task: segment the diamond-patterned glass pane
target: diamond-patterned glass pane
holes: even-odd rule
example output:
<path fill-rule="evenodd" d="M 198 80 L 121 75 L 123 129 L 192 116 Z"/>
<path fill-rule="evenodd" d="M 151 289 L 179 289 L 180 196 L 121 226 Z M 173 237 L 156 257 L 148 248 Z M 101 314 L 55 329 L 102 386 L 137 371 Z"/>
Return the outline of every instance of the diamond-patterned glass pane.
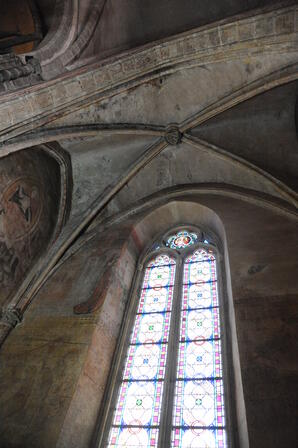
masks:
<path fill-rule="evenodd" d="M 180 343 L 179 347 L 178 372 L 177 374 L 178 378 L 201 378 L 222 377 L 221 349 L 220 344 L 221 344 L 220 340 L 210 340 L 208 341 L 188 342 Z"/>
<path fill-rule="evenodd" d="M 120 389 L 114 421 L 114 425 L 123 425 L 144 426 L 159 425 L 160 409 L 163 386 L 163 381 L 136 381 L 134 382 L 123 382 Z"/>
<path fill-rule="evenodd" d="M 135 325 L 131 340 L 131 343 L 151 343 L 166 342 L 168 338 L 169 329 L 170 323 L 170 313 L 165 313 L 143 314 L 136 315 Z"/>
<path fill-rule="evenodd" d="M 174 426 L 195 427 L 224 426 L 223 389 L 222 380 L 199 380 L 195 381 L 191 380 L 178 380 L 176 383 L 175 397 L 174 416 Z"/>
<path fill-rule="evenodd" d="M 125 366 L 123 379 L 128 380 L 147 380 L 160 379 L 164 377 L 167 351 L 167 344 L 147 344 L 143 345 L 130 345 Z"/>
<path fill-rule="evenodd" d="M 121 427 L 113 427 L 110 434 L 109 443 L 108 447 L 115 448 L 150 448 L 157 447 L 158 437 L 158 429 L 154 428 L 130 427 L 131 428 Z"/>
<path fill-rule="evenodd" d="M 142 290 L 138 309 L 138 313 L 149 313 L 169 311 L 171 310 L 173 297 L 173 287 L 157 287 L 153 288 L 147 288 Z"/>
<path fill-rule="evenodd" d="M 190 340 L 204 340 L 212 338 L 218 338 L 220 335 L 219 312 L 219 308 L 210 308 L 212 309 L 192 310 L 191 311 L 185 310 L 182 311 L 181 320 L 181 341 Z"/>
<path fill-rule="evenodd" d="M 209 282 L 207 283 L 195 284 L 191 284 L 187 283 L 183 285 L 183 309 L 192 308 L 190 309 L 203 308 L 207 308 L 213 306 L 218 306 L 217 282 Z"/>
<path fill-rule="evenodd" d="M 180 429 L 174 429 L 172 433 L 172 440 L 171 447 L 174 448 L 227 448 L 226 435 L 226 431 L 222 429 L 207 429 L 195 428 L 189 429 L 184 428 Z"/>

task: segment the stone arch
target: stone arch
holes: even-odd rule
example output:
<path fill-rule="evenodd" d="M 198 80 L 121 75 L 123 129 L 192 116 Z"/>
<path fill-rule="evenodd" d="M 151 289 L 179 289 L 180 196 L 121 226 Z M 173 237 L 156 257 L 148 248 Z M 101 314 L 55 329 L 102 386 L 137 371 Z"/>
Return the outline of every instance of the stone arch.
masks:
<path fill-rule="evenodd" d="M 149 209 L 143 215 L 126 220 L 116 228 L 118 233 L 125 241 L 118 255 L 107 256 L 105 266 L 99 275 L 100 279 L 87 301 L 74 306 L 74 313 L 79 314 L 98 313 L 99 321 L 116 320 L 125 319 L 125 313 L 114 306 L 123 294 L 127 297 L 132 281 L 137 260 L 146 252 L 146 248 L 157 235 L 182 224 L 200 226 L 216 235 L 222 246 L 222 260 L 224 267 L 223 271 L 228 309 L 228 320 L 232 321 L 230 325 L 231 332 L 230 336 L 231 342 L 231 359 L 233 359 L 235 380 L 233 387 L 237 388 L 237 392 L 233 391 L 232 396 L 236 398 L 236 417 L 238 424 L 238 428 L 243 447 L 248 446 L 244 399 L 243 395 L 234 312 L 229 273 L 228 262 L 228 252 L 227 241 L 223 222 L 214 210 L 191 199 L 177 200 L 173 199 L 164 204 Z M 58 446 L 75 446 L 69 429 L 74 416 L 86 398 L 83 383 L 79 387 L 69 407 L 60 436 Z M 109 399 L 104 395 L 98 398 L 104 402 Z M 99 344 L 96 337 L 92 340 L 92 344 Z M 108 344 L 103 351 L 112 351 Z M 105 383 L 103 376 L 99 381 Z M 115 234 L 111 228 L 111 237 Z M 102 419 L 101 413 L 98 421 Z M 237 431 L 234 436 L 238 438 Z M 93 357 L 91 351 L 89 356 Z M 103 245 L 107 244 L 106 240 Z"/>
<path fill-rule="evenodd" d="M 39 60 L 41 66 L 43 79 L 50 79 L 64 72 L 71 63 L 78 58 L 85 47 L 89 42 L 96 28 L 102 11 L 105 4 L 105 0 L 98 1 L 90 0 L 86 1 L 83 6 L 78 0 L 57 0 L 55 5 L 51 22 L 48 32 L 36 50 L 26 54 Z"/>

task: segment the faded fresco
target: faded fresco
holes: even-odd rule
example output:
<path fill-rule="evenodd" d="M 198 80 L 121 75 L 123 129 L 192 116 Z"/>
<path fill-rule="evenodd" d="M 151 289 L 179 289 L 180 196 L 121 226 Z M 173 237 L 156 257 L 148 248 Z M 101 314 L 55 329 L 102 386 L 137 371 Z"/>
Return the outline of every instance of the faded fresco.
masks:
<path fill-rule="evenodd" d="M 17 287 L 28 270 L 48 244 L 57 220 L 60 194 L 60 174 L 58 164 L 48 155 L 40 149 L 31 149 L 11 155 L 0 160 L 0 305 L 4 304 L 7 298 Z"/>

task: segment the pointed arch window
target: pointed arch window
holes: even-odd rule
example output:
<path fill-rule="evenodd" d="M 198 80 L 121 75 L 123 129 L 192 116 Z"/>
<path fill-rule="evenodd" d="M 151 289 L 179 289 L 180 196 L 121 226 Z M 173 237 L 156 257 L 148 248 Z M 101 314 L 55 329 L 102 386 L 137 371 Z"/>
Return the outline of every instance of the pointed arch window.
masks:
<path fill-rule="evenodd" d="M 220 296 L 218 252 L 213 237 L 195 228 L 186 227 L 169 232 L 154 243 L 144 261 L 140 284 L 132 298 L 129 313 L 131 322 L 126 322 L 126 329 L 123 333 L 127 340 L 122 345 L 122 367 L 118 369 L 117 385 L 113 387 L 114 400 L 107 416 L 100 446 L 112 448 L 170 447 L 185 448 L 229 448 L 225 406 L 226 394 L 224 390 L 227 383 L 223 374 L 222 350 L 223 330 L 222 302 Z"/>

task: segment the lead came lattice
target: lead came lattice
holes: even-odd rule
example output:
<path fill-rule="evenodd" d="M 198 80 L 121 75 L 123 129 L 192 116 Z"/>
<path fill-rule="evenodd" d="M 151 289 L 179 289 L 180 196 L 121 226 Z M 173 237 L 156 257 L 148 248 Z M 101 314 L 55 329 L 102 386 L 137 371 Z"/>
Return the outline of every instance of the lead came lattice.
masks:
<path fill-rule="evenodd" d="M 185 259 L 183 274 L 183 286 L 180 329 L 180 340 L 178 354 L 178 361 L 173 414 L 172 447 L 179 448 L 227 448 L 226 440 L 221 352 L 219 311 L 217 288 L 216 261 L 212 252 L 205 249 L 198 249 Z"/>
<path fill-rule="evenodd" d="M 179 332 L 178 356 L 176 362 L 176 375 L 172 424 L 171 446 L 177 448 L 227 448 L 225 421 L 221 347 L 220 310 L 218 298 L 216 263 L 214 251 L 206 247 L 196 249 L 184 260 L 182 277 L 181 294 L 178 298 L 181 311 L 179 328 L 175 329 L 173 334 Z M 161 253 L 149 262 L 146 267 L 134 324 L 131 335 L 112 425 L 109 436 L 108 448 L 144 448 L 157 447 L 159 435 L 164 386 L 167 368 L 168 348 L 172 307 L 175 294 L 176 259 L 167 254 Z M 171 235 L 165 244 L 175 250 L 184 250 L 198 242 L 198 234 L 182 230 Z"/>
<path fill-rule="evenodd" d="M 145 272 L 137 311 L 126 358 L 125 366 L 109 438 L 108 448 L 141 448 L 157 446 L 166 363 L 168 340 L 176 264 L 174 259 L 163 254 L 158 256 L 147 265 Z"/>

